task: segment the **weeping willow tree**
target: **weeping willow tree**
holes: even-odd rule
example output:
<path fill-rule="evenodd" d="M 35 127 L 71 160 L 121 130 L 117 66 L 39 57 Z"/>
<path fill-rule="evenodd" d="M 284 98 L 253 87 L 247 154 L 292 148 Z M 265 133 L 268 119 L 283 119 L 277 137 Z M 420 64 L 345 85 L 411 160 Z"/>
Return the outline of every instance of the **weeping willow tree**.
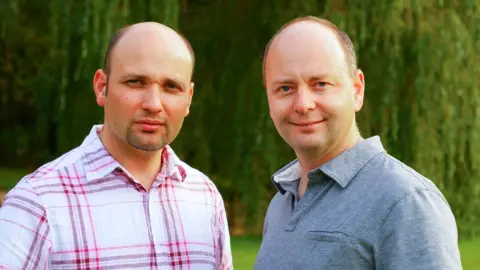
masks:
<path fill-rule="evenodd" d="M 306 1 L 232 1 L 228 4 L 215 0 L 208 5 L 191 3 L 187 14 L 181 15 L 181 28 L 192 41 L 199 56 L 197 72 L 197 92 L 192 115 L 188 124 L 193 132 L 181 136 L 184 153 L 190 152 L 189 159 L 216 179 L 230 203 L 239 202 L 240 207 L 235 208 L 230 220 L 236 226 L 236 216 L 245 216 L 250 229 L 258 232 L 267 203 L 274 190 L 270 182 L 271 174 L 294 156 L 278 136 L 269 119 L 265 93 L 261 81 L 261 63 L 264 46 L 272 35 L 283 23 L 297 16 L 316 15 L 332 20 L 351 36 L 356 46 L 360 67 L 366 75 L 366 105 L 357 117 L 363 136 L 380 135 L 389 152 L 434 181 L 445 194 L 455 213 L 462 236 L 477 234 L 480 228 L 480 186 L 478 182 L 480 161 L 477 153 L 480 131 L 477 124 L 479 61 L 480 22 L 479 1 L 382 1 L 378 0 L 360 1 Z"/>
<path fill-rule="evenodd" d="M 401 1 L 381 2 L 367 1 L 359 6 L 349 5 L 353 10 L 362 10 L 369 11 L 364 13 L 352 12 L 345 16 L 337 10 L 343 7 L 327 6 L 327 13 L 352 35 L 357 44 L 358 53 L 360 57 L 360 66 L 366 72 L 367 88 L 367 100 L 365 108 L 359 116 L 362 131 L 366 134 L 378 134 L 384 139 L 387 149 L 394 155 L 433 180 L 445 194 L 457 218 L 461 235 L 466 236 L 478 233 L 480 228 L 480 199 L 479 169 L 480 161 L 478 135 L 480 131 L 478 123 L 479 91 L 479 83 L 477 79 L 480 74 L 479 56 L 480 26 L 479 1 Z"/>
<path fill-rule="evenodd" d="M 0 138 L 4 150 L 0 156 L 5 165 L 26 165 L 11 158 L 12 153 L 26 163 L 38 164 L 72 148 L 81 141 L 88 127 L 102 119 L 102 110 L 92 110 L 92 77 L 95 70 L 103 66 L 104 54 L 111 36 L 119 28 L 134 22 L 149 20 L 161 22 L 177 29 L 180 5 L 179 1 L 141 1 L 119 0 L 106 1 L 82 0 L 53 0 L 49 2 L 18 0 L 0 1 L 0 32 L 2 40 L 0 49 L 4 52 L 0 57 L 2 62 L 1 75 L 1 96 L 2 108 L 1 120 L 2 134 Z"/>
<path fill-rule="evenodd" d="M 359 66 L 366 76 L 366 98 L 364 107 L 357 117 L 363 136 L 379 135 L 390 153 L 433 180 L 445 194 L 456 216 L 462 237 L 478 234 L 480 229 L 480 212 L 479 155 L 475 150 L 480 149 L 478 118 L 480 59 L 480 0 L 453 1 L 369 0 L 362 1 L 344 0 L 265 1 L 243 0 L 232 1 L 172 0 L 104 0 L 52 0 L 48 4 L 21 0 L 2 0 L 0 4 L 0 122 L 1 164 L 12 166 L 36 166 L 78 145 L 92 125 L 102 121 L 102 110 L 95 106 L 92 88 L 92 77 L 95 70 L 103 65 L 103 55 L 113 32 L 124 25 L 147 20 L 162 22 L 182 32 L 191 42 L 196 53 L 195 90 L 191 113 L 173 147 L 184 160 L 209 175 L 218 186 L 227 204 L 233 234 L 240 228 L 245 232 L 260 233 L 266 208 L 275 190 L 270 181 L 271 174 L 295 156 L 277 134 L 269 117 L 265 91 L 262 86 L 261 69 L 264 48 L 269 39 L 283 23 L 298 16 L 317 15 L 331 20 L 352 36 L 359 58 Z"/>

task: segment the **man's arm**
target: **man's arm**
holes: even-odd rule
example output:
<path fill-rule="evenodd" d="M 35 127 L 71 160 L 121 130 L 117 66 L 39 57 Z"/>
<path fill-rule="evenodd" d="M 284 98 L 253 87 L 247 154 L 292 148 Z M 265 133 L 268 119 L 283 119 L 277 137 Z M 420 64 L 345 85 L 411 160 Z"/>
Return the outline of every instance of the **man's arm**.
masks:
<path fill-rule="evenodd" d="M 47 269 L 52 245 L 50 238 L 50 230 L 46 216 L 45 210 L 38 195 L 27 182 L 22 181 L 8 193 L 0 210 L 0 269 Z"/>
<path fill-rule="evenodd" d="M 234 269 L 233 268 L 231 249 L 230 237 L 227 218 L 225 209 L 223 201 L 220 195 L 218 195 L 219 200 L 217 203 L 217 208 L 218 212 L 216 220 L 217 224 L 216 225 L 218 234 L 217 237 L 218 237 L 215 257 L 217 261 L 215 269 L 226 270 Z"/>
<path fill-rule="evenodd" d="M 417 190 L 406 195 L 395 205 L 386 219 L 380 232 L 380 237 L 378 244 L 375 248 L 375 260 L 377 265 L 377 269 L 420 269 L 424 270 L 435 269 L 462 269 L 461 264 L 458 246 L 458 241 L 457 228 L 454 216 L 450 208 L 442 196 L 435 191 L 427 190 Z"/>

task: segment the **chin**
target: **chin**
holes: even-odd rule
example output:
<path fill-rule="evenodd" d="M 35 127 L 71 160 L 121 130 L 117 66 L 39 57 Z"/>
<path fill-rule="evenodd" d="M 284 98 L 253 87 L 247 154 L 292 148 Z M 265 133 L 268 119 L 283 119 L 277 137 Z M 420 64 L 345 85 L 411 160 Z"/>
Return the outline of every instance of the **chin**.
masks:
<path fill-rule="evenodd" d="M 298 144 L 294 145 L 293 149 L 297 151 L 307 151 L 307 152 L 322 148 L 322 146 L 321 144 L 317 144 L 311 143 L 313 144 L 308 144 L 302 143 L 304 144 Z"/>
<path fill-rule="evenodd" d="M 325 141 L 321 140 L 317 137 L 318 138 L 306 138 L 302 140 L 302 139 L 298 137 L 291 141 L 290 145 L 293 149 L 298 150 L 304 151 L 307 150 L 311 150 L 321 148 L 323 148 L 325 144 Z"/>

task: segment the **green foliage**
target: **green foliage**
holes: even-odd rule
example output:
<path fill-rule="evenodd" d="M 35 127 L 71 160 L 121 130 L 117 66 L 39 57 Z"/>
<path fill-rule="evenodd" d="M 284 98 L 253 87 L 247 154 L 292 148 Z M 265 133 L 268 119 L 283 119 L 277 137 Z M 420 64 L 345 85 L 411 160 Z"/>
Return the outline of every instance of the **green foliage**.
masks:
<path fill-rule="evenodd" d="M 94 123 L 102 122 L 102 111 L 95 104 L 92 88 L 92 76 L 96 69 L 102 67 L 104 54 L 110 38 L 115 30 L 127 24 L 148 20 L 162 22 L 182 32 L 191 42 L 196 54 L 195 93 L 191 113 L 173 146 L 182 158 L 211 177 L 220 189 L 229 207 L 229 222 L 234 227 L 243 225 L 243 216 L 249 232 L 260 233 L 268 201 L 275 191 L 270 181 L 271 174 L 295 156 L 277 134 L 270 120 L 261 75 L 263 51 L 269 39 L 283 23 L 297 16 L 316 15 L 332 20 L 353 38 L 359 58 L 359 67 L 364 71 L 366 80 L 366 98 L 364 107 L 357 117 L 363 136 L 380 135 L 390 153 L 433 180 L 445 194 L 457 218 L 461 235 L 465 237 L 480 233 L 480 185 L 478 181 L 480 157 L 476 150 L 480 149 L 479 126 L 476 120 L 479 114 L 480 36 L 480 0 L 413 1 L 401 0 L 385 1 L 381 0 L 265 1 L 242 0 L 238 1 L 166 0 L 110 0 L 106 1 L 52 0 L 48 4 L 18 0 L 0 0 L 0 145 L 0 161 L 2 165 L 35 167 L 78 145 Z"/>

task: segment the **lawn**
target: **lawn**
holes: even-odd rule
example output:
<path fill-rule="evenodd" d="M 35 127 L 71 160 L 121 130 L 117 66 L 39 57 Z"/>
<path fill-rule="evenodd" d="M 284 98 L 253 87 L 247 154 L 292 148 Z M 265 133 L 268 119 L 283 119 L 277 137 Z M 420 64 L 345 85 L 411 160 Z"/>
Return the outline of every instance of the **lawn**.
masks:
<path fill-rule="evenodd" d="M 470 241 L 461 242 L 460 245 L 460 251 L 462 259 L 462 265 L 464 270 L 469 270 L 480 269 L 480 236 L 475 239 Z"/>
<path fill-rule="evenodd" d="M 261 237 L 232 237 L 231 241 L 232 253 L 235 269 L 241 270 L 246 269 L 252 269 L 257 252 L 261 241 Z M 473 240 L 460 242 L 460 249 L 463 267 L 466 270 L 480 269 L 480 237 Z M 0 168 L 0 190 L 8 190 L 14 186 L 21 178 L 29 172 L 21 169 L 6 169 Z"/>
<path fill-rule="evenodd" d="M 232 254 L 234 265 L 234 269 L 239 270 L 249 270 L 253 269 L 254 261 L 262 238 L 256 237 L 232 237 L 231 244 L 232 250 Z M 460 249 L 462 260 L 463 270 L 475 270 L 480 269 L 480 237 L 473 240 L 460 243 Z"/>
<path fill-rule="evenodd" d="M 234 269 L 239 270 L 245 269 L 249 269 L 249 270 L 253 269 L 254 262 L 258 249 L 260 245 L 261 239 L 260 237 L 232 237 L 231 241 L 232 255 L 234 265 Z"/>

